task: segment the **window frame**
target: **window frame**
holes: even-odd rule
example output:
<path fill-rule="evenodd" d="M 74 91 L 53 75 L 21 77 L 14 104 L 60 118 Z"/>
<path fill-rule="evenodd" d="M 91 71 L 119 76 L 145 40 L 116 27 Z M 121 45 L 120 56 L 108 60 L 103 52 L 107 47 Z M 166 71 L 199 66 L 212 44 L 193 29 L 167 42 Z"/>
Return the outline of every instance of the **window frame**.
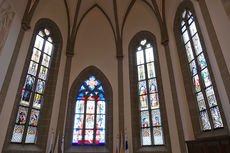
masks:
<path fill-rule="evenodd" d="M 53 106 L 54 98 L 57 80 L 58 75 L 58 71 L 60 63 L 62 47 L 62 36 L 60 31 L 57 25 L 51 20 L 46 18 L 42 18 L 37 21 L 34 27 L 31 40 L 28 46 L 29 46 L 22 72 L 14 104 L 7 133 L 4 144 L 3 149 L 4 152 L 11 152 L 11 151 L 19 153 L 24 152 L 30 152 L 34 150 L 41 153 L 45 151 L 48 138 L 49 127 L 50 125 L 51 114 L 50 107 L 52 110 Z M 41 105 L 39 119 L 37 127 L 37 133 L 36 140 L 35 144 L 27 143 L 17 143 L 11 142 L 11 140 L 13 133 L 15 122 L 18 113 L 20 98 L 21 100 L 21 93 L 26 79 L 27 73 L 33 52 L 34 45 L 38 32 L 42 29 L 47 29 L 54 34 L 52 38 L 53 42 L 53 48 L 52 59 L 50 64 L 49 71 L 47 77 L 45 90 L 43 94 L 43 101 Z M 29 122 L 30 115 L 27 115 L 27 122 Z M 22 137 L 26 138 L 26 134 Z M 33 99 L 30 100 L 33 101 Z"/>
<path fill-rule="evenodd" d="M 87 153 L 94 152 L 103 153 L 101 152 L 112 153 L 113 151 L 113 100 L 112 89 L 111 85 L 106 77 L 97 67 L 93 66 L 89 66 L 82 71 L 74 81 L 70 89 L 68 101 L 67 115 L 65 131 L 65 147 L 66 152 L 86 152 L 85 149 L 87 149 Z M 100 81 L 102 86 L 103 86 L 104 91 L 104 95 L 106 103 L 106 113 L 105 138 L 105 144 L 103 145 L 83 145 L 85 144 L 79 145 L 74 145 L 72 144 L 73 134 L 74 123 L 75 111 L 75 105 L 76 99 L 78 96 L 79 90 L 82 84 L 86 80 L 93 75 L 99 81 Z"/>
<path fill-rule="evenodd" d="M 157 49 L 156 38 L 153 34 L 147 31 L 139 31 L 131 40 L 129 46 L 129 66 L 130 86 L 131 108 L 131 117 L 132 127 L 136 128 L 132 128 L 133 144 L 133 149 L 134 153 L 138 153 L 159 152 L 167 153 L 171 152 L 171 147 L 169 131 L 165 105 L 164 92 L 163 88 L 161 75 L 159 58 Z M 164 145 L 158 145 L 142 146 L 141 143 L 141 138 L 140 133 L 141 129 L 139 104 L 138 83 L 138 77 L 136 61 L 136 54 L 137 48 L 142 40 L 145 40 L 143 39 L 147 39 L 150 44 L 152 45 L 154 53 L 154 57 L 155 69 L 158 87 L 158 97 L 160 106 L 161 118 L 162 125 L 163 131 Z"/>
<path fill-rule="evenodd" d="M 179 6 L 177 10 L 174 22 L 174 32 L 176 41 L 177 49 L 179 57 L 182 74 L 185 88 L 186 94 L 189 110 L 191 117 L 194 134 L 197 139 L 202 139 L 208 137 L 212 137 L 226 135 L 227 133 L 227 126 L 226 121 L 220 99 L 212 69 L 210 63 L 208 55 L 207 50 L 202 33 L 192 2 L 188 1 L 183 1 Z M 188 10 L 192 13 L 194 22 L 195 22 L 201 45 L 203 49 L 203 54 L 204 54 L 207 65 L 208 70 L 211 78 L 213 89 L 214 90 L 217 102 L 222 119 L 224 127 L 215 129 L 213 128 L 211 130 L 203 131 L 200 125 L 200 121 L 199 108 L 197 104 L 196 96 L 194 94 L 194 90 L 192 80 L 192 76 L 190 70 L 189 63 L 187 59 L 186 51 L 184 46 L 185 46 L 181 30 L 182 15 L 184 11 L 184 10 Z M 211 114 L 209 114 L 209 120 L 212 128 L 213 126 L 214 127 L 212 119 Z M 202 93 L 204 89 L 205 91 L 204 84 L 200 83 Z M 199 73 L 201 72 L 197 72 L 199 76 L 199 79 L 203 81 Z M 206 107 L 208 106 L 207 101 L 205 101 L 206 105 Z M 190 105 L 188 104 L 192 104 L 195 103 L 195 105 Z M 199 64 L 195 66 L 199 67 Z M 209 111 L 209 108 L 207 108 L 207 111 Z M 196 61 L 196 57 L 194 57 L 195 59 Z"/>

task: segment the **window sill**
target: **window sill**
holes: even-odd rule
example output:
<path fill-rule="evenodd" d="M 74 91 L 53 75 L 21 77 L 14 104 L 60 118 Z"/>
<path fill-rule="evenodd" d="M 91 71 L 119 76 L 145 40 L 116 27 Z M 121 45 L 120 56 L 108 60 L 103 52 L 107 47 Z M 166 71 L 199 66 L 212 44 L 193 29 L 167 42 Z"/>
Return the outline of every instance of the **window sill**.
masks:
<path fill-rule="evenodd" d="M 18 144 L 9 144 L 6 149 L 5 151 L 6 153 L 10 152 L 17 153 L 23 153 L 27 152 L 30 153 L 41 153 L 43 152 L 41 148 L 40 149 L 37 145 L 31 144 L 24 144 L 26 145 Z"/>
<path fill-rule="evenodd" d="M 77 146 L 73 145 L 73 146 L 68 147 L 65 152 L 66 153 L 81 153 L 85 152 L 90 153 L 96 153 L 94 152 L 101 153 L 108 153 L 111 151 L 105 146 Z"/>

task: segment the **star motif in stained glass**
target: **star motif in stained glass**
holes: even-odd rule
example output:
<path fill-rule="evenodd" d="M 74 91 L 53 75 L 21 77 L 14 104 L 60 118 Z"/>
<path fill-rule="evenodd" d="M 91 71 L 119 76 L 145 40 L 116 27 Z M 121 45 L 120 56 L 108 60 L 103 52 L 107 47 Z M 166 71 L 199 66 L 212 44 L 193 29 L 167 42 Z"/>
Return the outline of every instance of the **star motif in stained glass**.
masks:
<path fill-rule="evenodd" d="M 85 80 L 87 81 L 85 82 L 87 86 L 88 86 L 90 90 L 92 90 L 98 85 L 99 85 L 100 82 L 96 80 L 94 76 L 89 77 L 89 80 Z"/>

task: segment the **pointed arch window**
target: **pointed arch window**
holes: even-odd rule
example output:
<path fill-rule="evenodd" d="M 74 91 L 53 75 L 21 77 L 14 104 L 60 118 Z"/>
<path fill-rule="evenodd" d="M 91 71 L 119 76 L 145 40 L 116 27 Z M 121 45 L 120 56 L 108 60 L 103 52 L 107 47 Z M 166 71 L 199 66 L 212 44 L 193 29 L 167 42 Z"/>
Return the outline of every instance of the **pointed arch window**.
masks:
<path fill-rule="evenodd" d="M 104 90 L 103 86 L 99 80 L 93 75 L 91 75 L 88 79 L 83 82 L 82 83 L 79 90 L 77 95 L 78 95 L 75 101 L 75 113 L 73 129 L 73 135 L 72 144 L 75 145 L 104 145 L 105 143 L 106 111 L 106 100 L 104 96 Z"/>
<path fill-rule="evenodd" d="M 19 105 L 16 118 L 12 136 L 10 141 L 13 143 L 22 143 L 31 144 L 36 143 L 37 133 L 38 135 L 38 129 L 39 119 L 42 107 L 44 100 L 44 93 L 46 89 L 46 85 L 50 68 L 53 52 L 54 46 L 51 32 L 45 28 L 41 28 L 38 32 L 35 39 L 27 70 L 26 79 L 25 77 L 24 85 L 21 90 L 21 94 L 19 102 Z"/>
<path fill-rule="evenodd" d="M 205 52 L 205 48 L 202 44 L 200 40 L 200 34 L 198 31 L 196 22 L 192 13 L 189 9 L 185 9 L 182 14 L 181 19 L 182 17 L 181 26 L 181 34 L 183 41 L 186 53 L 188 66 L 190 69 L 190 76 L 192 81 L 193 87 L 193 92 L 195 96 L 199 111 L 200 123 L 202 131 L 206 131 L 214 129 L 222 128 L 224 127 L 217 100 L 216 95 L 213 84 L 213 79 L 211 77 Z"/>
<path fill-rule="evenodd" d="M 148 39 L 144 39 L 139 42 L 139 46 L 136 49 L 136 62 L 137 76 L 136 76 L 138 81 L 137 85 L 138 91 L 138 98 L 140 119 L 141 127 L 140 132 L 141 138 L 141 142 L 142 146 L 157 145 L 164 145 L 163 131 L 161 118 L 161 114 L 159 98 L 158 91 L 158 81 L 156 73 L 155 65 L 157 64 L 155 61 L 154 50 L 153 46 L 146 40 Z"/>

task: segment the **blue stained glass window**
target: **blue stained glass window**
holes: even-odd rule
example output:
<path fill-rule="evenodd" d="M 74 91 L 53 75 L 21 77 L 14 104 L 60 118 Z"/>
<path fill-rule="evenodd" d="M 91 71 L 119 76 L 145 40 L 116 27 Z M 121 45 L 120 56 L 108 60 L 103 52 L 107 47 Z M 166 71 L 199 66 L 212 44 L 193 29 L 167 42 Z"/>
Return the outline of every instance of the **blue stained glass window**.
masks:
<path fill-rule="evenodd" d="M 100 81 L 97 80 L 95 76 L 90 76 L 89 79 L 85 80 L 79 90 L 77 97 L 75 111 L 75 115 L 73 133 L 72 145 L 104 145 L 105 143 L 105 137 L 106 115 L 106 100 L 103 93 L 104 91 Z"/>

